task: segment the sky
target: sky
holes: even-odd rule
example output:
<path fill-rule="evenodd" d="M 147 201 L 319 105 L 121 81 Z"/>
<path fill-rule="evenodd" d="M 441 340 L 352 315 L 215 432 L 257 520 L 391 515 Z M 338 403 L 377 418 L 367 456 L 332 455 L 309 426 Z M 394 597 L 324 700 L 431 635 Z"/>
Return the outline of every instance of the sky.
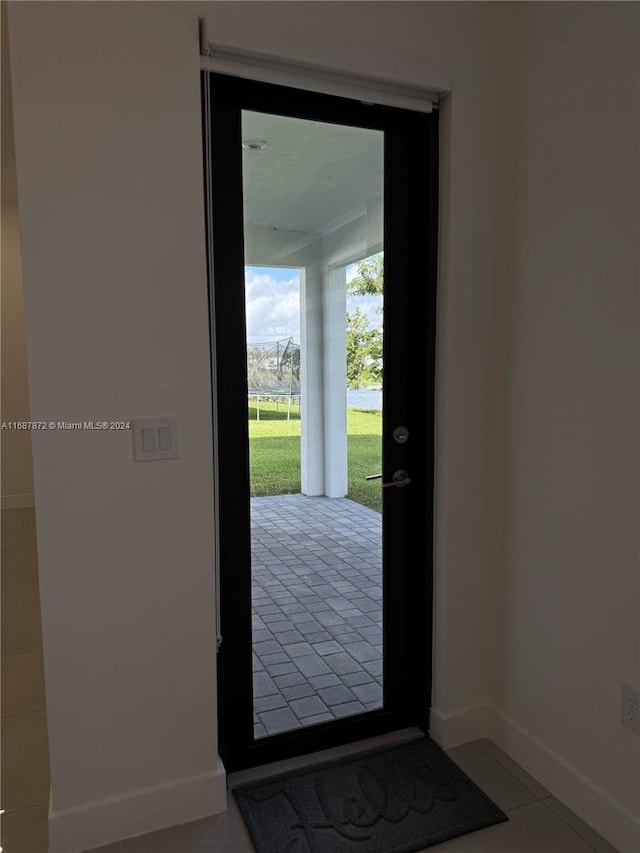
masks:
<path fill-rule="evenodd" d="M 300 270 L 291 268 L 282 269 L 270 267 L 245 267 L 245 285 L 247 341 L 253 343 L 273 341 L 292 336 L 296 342 L 300 342 Z"/>
<path fill-rule="evenodd" d="M 245 284 L 247 335 L 248 342 L 255 343 L 273 341 L 292 336 L 296 342 L 300 343 L 300 274 L 298 268 L 282 268 L 246 266 L 245 271 Z M 351 312 L 358 306 L 368 315 L 370 326 L 377 327 L 381 326 L 382 315 L 375 310 L 381 305 L 381 298 L 377 296 L 363 296 L 347 298 L 347 310 Z M 355 264 L 347 266 L 347 282 L 355 275 Z"/>

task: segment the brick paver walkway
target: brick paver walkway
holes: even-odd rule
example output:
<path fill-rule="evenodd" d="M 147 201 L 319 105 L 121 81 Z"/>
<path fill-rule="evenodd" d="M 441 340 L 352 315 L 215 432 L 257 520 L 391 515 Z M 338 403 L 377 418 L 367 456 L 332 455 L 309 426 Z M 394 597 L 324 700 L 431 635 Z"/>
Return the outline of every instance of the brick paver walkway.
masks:
<path fill-rule="evenodd" d="M 295 495 L 251 498 L 253 591 L 253 633 L 254 733 L 256 738 L 382 707 L 382 563 L 380 514 L 348 499 Z"/>

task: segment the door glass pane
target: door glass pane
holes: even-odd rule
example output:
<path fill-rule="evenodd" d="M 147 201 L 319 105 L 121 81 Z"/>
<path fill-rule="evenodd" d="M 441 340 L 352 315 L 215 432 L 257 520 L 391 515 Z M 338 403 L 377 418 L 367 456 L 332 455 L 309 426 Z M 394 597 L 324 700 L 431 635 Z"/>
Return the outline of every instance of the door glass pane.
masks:
<path fill-rule="evenodd" d="M 382 412 L 383 132 L 246 111 L 242 112 L 245 273 L 251 497 L 254 736 L 258 738 L 383 707 L 382 616 L 382 524 L 381 479 L 364 479 L 381 471 Z"/>

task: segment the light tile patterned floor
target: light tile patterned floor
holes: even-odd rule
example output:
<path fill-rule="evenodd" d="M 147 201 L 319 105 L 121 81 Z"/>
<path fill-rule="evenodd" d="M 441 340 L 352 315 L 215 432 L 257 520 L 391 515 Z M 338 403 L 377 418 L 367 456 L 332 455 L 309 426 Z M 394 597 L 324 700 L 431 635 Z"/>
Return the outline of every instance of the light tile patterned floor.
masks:
<path fill-rule="evenodd" d="M 350 500 L 294 495 L 253 498 L 251 502 L 252 538 L 254 685 L 254 733 L 256 738 L 382 707 L 382 599 L 381 514 Z"/>
<path fill-rule="evenodd" d="M 418 853 L 595 853 L 617 853 L 610 844 L 556 799 L 535 780 L 489 740 L 477 740 L 448 751 L 450 756 L 474 782 L 479 785 L 508 816 L 507 822 L 466 834 Z M 98 853 L 254 853 L 254 847 L 231 792 L 228 793 L 228 811 L 217 816 L 170 828 L 100 848 Z M 300 758 L 269 767 L 259 768 L 261 775 L 266 776 L 300 765 Z M 246 775 L 256 771 L 248 771 L 230 778 L 230 787 L 246 781 Z M 333 750 L 330 757 L 335 757 L 337 750 Z"/>
<path fill-rule="evenodd" d="M 42 641 L 34 508 L 1 510 L 2 581 L 1 610 L 2 683 L 1 687 L 2 705 L 1 735 L 2 769 L 1 778 L 2 806 L 7 812 L 2 815 L 0 844 L 5 853 L 46 853 L 48 842 L 47 820 L 50 782 L 43 664 Z"/>

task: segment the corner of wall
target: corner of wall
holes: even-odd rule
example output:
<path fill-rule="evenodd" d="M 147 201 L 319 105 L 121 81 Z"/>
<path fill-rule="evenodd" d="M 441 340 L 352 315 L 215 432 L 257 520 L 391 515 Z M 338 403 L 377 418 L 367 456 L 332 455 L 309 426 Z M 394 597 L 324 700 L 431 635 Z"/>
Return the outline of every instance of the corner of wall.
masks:
<path fill-rule="evenodd" d="M 215 771 L 157 786 L 130 792 L 126 795 L 87 803 L 75 808 L 56 812 L 50 811 L 49 821 L 50 853 L 76 853 L 119 840 L 129 839 L 149 832 L 215 815 L 226 811 L 226 773 L 223 763 L 219 760 Z"/>

